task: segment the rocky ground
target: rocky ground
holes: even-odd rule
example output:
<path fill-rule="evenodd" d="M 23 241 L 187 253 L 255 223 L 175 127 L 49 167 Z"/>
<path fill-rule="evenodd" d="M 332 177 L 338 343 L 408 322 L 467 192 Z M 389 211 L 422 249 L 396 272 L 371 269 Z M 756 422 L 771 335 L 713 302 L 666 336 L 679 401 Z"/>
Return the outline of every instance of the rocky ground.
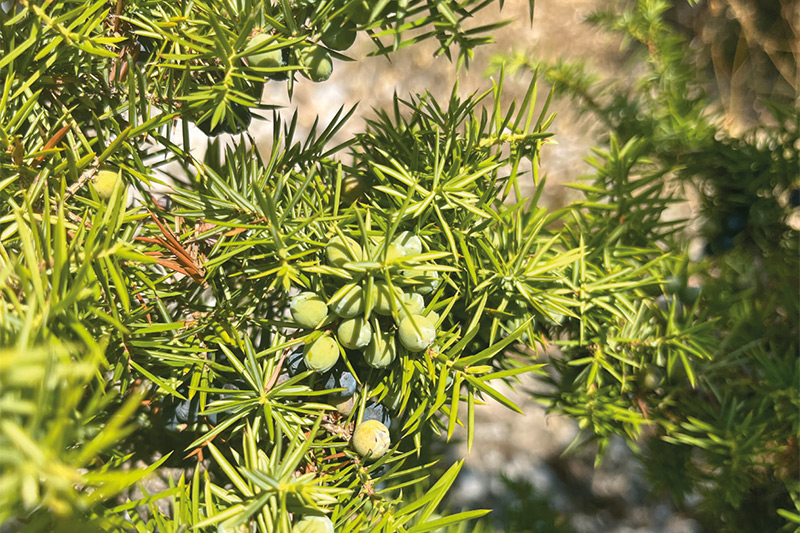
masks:
<path fill-rule="evenodd" d="M 543 390 L 543 385 L 528 375 L 514 390 L 500 385 L 499 390 L 523 409 L 524 415 L 517 414 L 495 403 L 488 403 L 477 410 L 475 422 L 477 428 L 471 453 L 467 454 L 465 441 L 461 441 L 448 453 L 451 460 L 467 455 L 466 463 L 449 497 L 449 504 L 454 508 L 493 508 L 495 522 L 502 531 L 542 533 L 556 531 L 583 533 L 698 533 L 702 530 L 697 522 L 677 512 L 668 500 L 652 495 L 639 464 L 622 438 L 612 441 L 601 464 L 594 466 L 594 447 L 568 453 L 564 452 L 578 435 L 577 425 L 571 420 L 547 412 L 543 407 L 531 400 L 531 392 Z"/>

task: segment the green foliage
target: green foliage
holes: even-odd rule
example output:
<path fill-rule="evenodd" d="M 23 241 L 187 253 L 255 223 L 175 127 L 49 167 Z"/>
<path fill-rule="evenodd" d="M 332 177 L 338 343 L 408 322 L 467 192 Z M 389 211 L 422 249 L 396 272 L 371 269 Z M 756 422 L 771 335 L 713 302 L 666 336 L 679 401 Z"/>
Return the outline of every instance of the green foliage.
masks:
<path fill-rule="evenodd" d="M 800 112 L 795 95 L 789 103 L 768 102 L 771 121 L 736 137 L 725 130 L 703 72 L 696 69 L 687 45 L 664 18 L 670 1 L 641 0 L 620 13 L 597 13 L 589 21 L 622 35 L 636 57 L 648 67 L 631 85 L 601 81 L 580 65 L 565 63 L 541 66 L 521 55 L 509 58 L 510 69 L 543 69 L 558 93 L 571 98 L 596 117 L 607 133 L 606 146 L 588 160 L 596 171 L 577 187 L 587 196 L 570 210 L 574 221 L 564 231 L 586 252 L 570 273 L 581 302 L 577 318 L 569 318 L 558 333 L 563 354 L 551 360 L 553 390 L 543 398 L 553 408 L 577 418 L 588 440 L 597 440 L 602 451 L 610 434 L 623 434 L 640 450 L 654 486 L 670 491 L 679 503 L 694 491 L 702 494 L 701 516 L 712 531 L 793 530 L 798 522 L 797 437 L 800 431 L 800 355 L 798 343 L 798 241 L 796 227 L 788 225 L 794 209 L 788 198 L 800 179 Z M 664 209 L 692 194 L 699 199 L 700 237 L 706 241 L 704 258 L 691 262 L 687 252 L 692 234 L 688 220 L 664 219 Z"/>
<path fill-rule="evenodd" d="M 286 83 L 290 92 L 298 73 L 322 81 L 325 76 L 305 70 L 304 53 L 343 17 L 370 37 L 381 55 L 433 36 L 447 55 L 455 43 L 462 62 L 497 24 L 463 30 L 460 23 L 491 2 L 414 0 L 371 4 L 367 17 L 359 1 L 277 2 L 216 0 L 165 3 L 148 1 L 83 3 L 65 0 L 40 4 L 24 0 L 2 11 L 0 133 L 5 149 L 0 154 L 0 290 L 2 503 L 0 517 L 35 531 L 84 528 L 119 531 L 290 531 L 304 515 L 327 514 L 340 531 L 430 531 L 486 514 L 477 510 L 431 519 L 462 464 L 438 472 L 421 450 L 434 433 L 451 437 L 458 424 L 474 435 L 474 408 L 487 396 L 520 410 L 490 383 L 539 368 L 510 360 L 505 352 L 534 320 L 529 313 L 516 325 L 487 305 L 511 298 L 493 294 L 493 250 L 473 244 L 472 237 L 499 234 L 515 219 L 521 250 L 514 274 L 522 282 L 562 267 L 559 237 L 543 231 L 545 214 L 521 203 L 509 210 L 498 197 L 519 189 L 520 162 L 538 163 L 538 149 L 549 136 L 545 114 L 533 121 L 534 83 L 519 111 L 500 109 L 501 87 L 461 100 L 456 91 L 444 109 L 427 95 L 407 101 L 396 99 L 392 114 L 380 113 L 366 132 L 334 147 L 330 141 L 353 111 L 341 110 L 328 125 L 296 140 L 296 116 L 286 125 L 275 115 L 271 151 L 262 157 L 244 131 L 255 110 L 272 108 L 260 101 L 263 83 Z M 399 346 L 387 361 L 365 360 L 360 343 L 341 347 L 347 334 L 337 313 L 391 336 L 411 305 L 420 306 L 436 344 L 418 354 Z M 393 419 L 389 450 L 366 461 L 350 447 L 352 432 L 379 403 Z M 225 150 L 214 140 L 201 161 L 191 153 L 190 123 L 209 135 L 243 133 Z M 337 382 L 347 373 L 358 385 L 351 409 L 336 411 Z M 324 306 L 310 319 L 302 305 L 290 309 L 295 294 L 314 292 Z M 132 486 L 153 471 L 167 481 L 167 488 L 151 495 L 148 483 Z M 333 341 L 322 362 L 309 347 L 321 338 Z M 170 202 L 159 202 L 151 194 L 153 185 L 171 185 Z M 362 302 L 345 311 L 338 305 L 355 287 Z M 328 248 L 336 240 L 347 248 L 333 261 Z M 406 305 L 400 286 L 423 297 Z M 347 58 L 337 51 L 320 48 L 336 63 Z M 493 325 L 490 336 L 479 331 L 490 317 Z M 492 113 L 481 112 L 480 101 L 489 98 Z M 567 298 L 557 298 L 557 309 L 570 305 Z M 530 297 L 546 307 L 550 297 Z M 529 228 L 521 217 L 539 220 Z"/>
<path fill-rule="evenodd" d="M 709 526 L 715 529 L 789 527 L 798 514 L 797 435 L 800 431 L 796 231 L 788 225 L 787 197 L 798 178 L 798 109 L 791 105 L 773 105 L 774 122 L 737 138 L 723 131 L 683 44 L 665 21 L 666 1 L 642 0 L 621 15 L 597 14 L 592 20 L 628 37 L 634 50 L 644 50 L 648 69 L 635 86 L 604 91 L 574 64 L 544 67 L 546 76 L 598 117 L 608 130 L 607 144 L 589 159 L 596 171 L 576 186 L 586 199 L 553 213 L 540 206 L 539 152 L 551 137 L 550 96 L 536 114 L 538 66 L 519 56 L 510 67 L 535 67 L 523 102 L 502 106 L 503 75 L 489 91 L 438 102 L 428 94 L 399 98 L 369 119 L 366 130 L 335 146 L 331 141 L 355 110 L 343 110 L 299 140 L 296 115 L 285 122 L 275 113 L 268 152 L 258 152 L 245 129 L 257 112 L 273 108 L 260 100 L 264 82 L 292 85 L 301 74 L 322 83 L 328 72 L 308 70 L 345 60 L 348 39 L 330 36 L 333 26 L 367 34 L 379 55 L 434 37 L 445 55 L 456 45 L 460 64 L 500 23 L 465 30 L 460 23 L 490 4 L 490 0 L 308 1 L 202 0 L 194 2 L 20 2 L 0 11 L 0 142 L 0 407 L 0 522 L 16 520 L 32 532 L 76 528 L 116 531 L 289 531 L 305 516 L 327 515 L 339 531 L 453 531 L 486 511 L 437 514 L 463 462 L 443 470 L 429 454 L 432 439 L 448 440 L 463 425 L 470 448 L 475 434 L 475 407 L 488 398 L 520 411 L 492 382 L 534 371 L 553 384 L 544 401 L 575 418 L 601 451 L 614 433 L 638 444 L 653 484 L 680 499 L 699 490 Z M 692 189 L 700 196 L 709 254 L 697 263 L 687 257 L 687 220 L 666 219 L 665 212 Z M 388 450 L 363 458 L 350 442 L 357 425 L 379 418 L 389 431 Z M 191 149 L 191 123 L 208 135 L 237 134 L 224 146 L 212 139 L 202 160 Z M 562 348 L 545 375 L 535 348 L 550 343 Z M 139 481 L 154 472 L 167 486 L 153 492 Z M 170 202 L 157 201 L 150 192 L 158 185 L 170 187 Z M 319 65 L 304 62 L 310 46 L 325 53 Z M 521 180 L 533 179 L 533 194 L 525 198 Z M 377 354 L 375 338 L 395 347 Z M 514 488 L 522 500 L 534 498 L 521 486 Z M 564 525 L 542 506 L 555 528 Z M 312 349 L 324 338 L 325 354 Z"/>
<path fill-rule="evenodd" d="M 520 533 L 571 533 L 572 529 L 567 524 L 566 516 L 554 510 L 546 498 L 538 494 L 529 482 L 508 479 L 501 475 L 501 480 L 510 493 L 510 500 L 503 503 L 503 512 L 507 515 L 506 522 L 506 531 L 512 531 Z"/>

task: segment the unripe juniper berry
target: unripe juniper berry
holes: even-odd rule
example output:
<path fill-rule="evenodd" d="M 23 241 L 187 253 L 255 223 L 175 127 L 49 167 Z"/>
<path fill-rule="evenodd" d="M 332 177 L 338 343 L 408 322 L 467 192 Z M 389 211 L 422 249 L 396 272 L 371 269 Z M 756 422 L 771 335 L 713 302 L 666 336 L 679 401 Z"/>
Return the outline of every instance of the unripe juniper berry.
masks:
<path fill-rule="evenodd" d="M 396 357 L 396 348 L 394 336 L 390 334 L 380 331 L 375 331 L 372 336 L 371 341 L 364 351 L 364 360 L 371 366 L 375 368 L 383 368 L 390 364 Z"/>
<path fill-rule="evenodd" d="M 352 436 L 351 442 L 353 449 L 363 457 L 373 460 L 377 459 L 384 455 L 388 450 L 391 444 L 390 434 L 388 428 L 382 423 L 376 420 L 367 420 L 358 425 L 355 429 Z"/>
<path fill-rule="evenodd" d="M 246 56 L 250 66 L 258 68 L 270 68 L 279 67 L 284 65 L 283 57 L 281 49 L 275 49 L 267 51 L 262 50 L 254 53 L 249 51 L 261 48 L 268 47 L 267 42 L 275 39 L 268 34 L 262 33 L 252 37 L 246 47 L 245 52 L 249 52 Z"/>
<path fill-rule="evenodd" d="M 300 59 L 301 65 L 308 68 L 301 73 L 315 82 L 321 82 L 327 80 L 331 76 L 333 69 L 333 65 L 331 56 L 327 49 L 321 46 L 311 45 L 301 50 L 300 55 Z"/>
<path fill-rule="evenodd" d="M 393 286 L 391 289 L 387 283 L 378 281 L 372 285 L 373 309 L 376 313 L 387 316 L 392 314 L 393 306 L 399 307 L 399 301 L 404 298 L 404 293 L 399 287 Z"/>
<path fill-rule="evenodd" d="M 425 316 L 417 315 L 412 315 L 401 320 L 398 330 L 399 339 L 405 348 L 412 352 L 417 352 L 422 351 L 432 344 L 436 337 L 435 323 Z"/>
<path fill-rule="evenodd" d="M 317 327 L 328 317 L 328 308 L 324 299 L 313 292 L 304 292 L 293 297 L 290 303 L 290 311 L 293 318 L 297 324 L 306 329 L 312 329 Z"/>
<path fill-rule="evenodd" d="M 330 26 L 323 31 L 321 38 L 324 45 L 333 50 L 345 50 L 351 47 L 356 39 L 357 33 L 355 24 L 349 21 L 333 20 Z"/>
<path fill-rule="evenodd" d="M 332 310 L 339 316 L 343 318 L 352 318 L 357 316 L 364 312 L 364 308 L 365 304 L 361 287 L 357 285 L 351 285 L 346 291 L 344 295 L 332 305 Z"/>
<path fill-rule="evenodd" d="M 369 344 L 372 337 L 372 329 L 369 323 L 360 317 L 343 320 L 340 324 L 337 331 L 337 337 L 341 345 L 346 348 L 353 350 L 363 348 Z"/>
<path fill-rule="evenodd" d="M 346 263 L 354 261 L 360 261 L 363 256 L 362 248 L 356 241 L 346 236 L 344 240 L 338 236 L 334 236 L 327 245 L 325 251 L 328 262 L 331 266 L 339 267 L 343 267 Z"/>
<path fill-rule="evenodd" d="M 408 231 L 404 231 L 396 236 L 393 243 L 400 245 L 403 248 L 404 256 L 412 256 L 422 254 L 422 241 L 418 236 Z"/>
<path fill-rule="evenodd" d="M 425 303 L 422 295 L 415 292 L 404 293 L 402 300 L 405 307 L 405 310 L 402 306 L 398 306 L 398 312 L 402 315 L 421 315 L 425 308 Z"/>
<path fill-rule="evenodd" d="M 334 533 L 334 526 L 331 520 L 327 516 L 317 515 L 305 515 L 292 527 L 292 533 Z"/>
<path fill-rule="evenodd" d="M 108 200 L 112 195 L 114 188 L 121 178 L 118 171 L 114 169 L 109 168 L 105 169 L 101 169 L 94 178 L 93 186 L 99 197 L 103 200 Z"/>
<path fill-rule="evenodd" d="M 322 335 L 305 346 L 303 353 L 303 358 L 305 365 L 308 369 L 320 372 L 325 372 L 331 369 L 335 365 L 339 358 L 340 354 L 338 342 L 327 334 Z"/>

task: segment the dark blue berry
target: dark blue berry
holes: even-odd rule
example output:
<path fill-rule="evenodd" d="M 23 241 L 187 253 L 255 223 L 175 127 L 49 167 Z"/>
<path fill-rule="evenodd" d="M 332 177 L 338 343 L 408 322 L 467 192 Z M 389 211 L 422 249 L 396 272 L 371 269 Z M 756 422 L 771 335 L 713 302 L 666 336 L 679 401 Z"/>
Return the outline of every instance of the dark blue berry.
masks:
<path fill-rule="evenodd" d="M 303 358 L 303 354 L 301 351 L 295 352 L 287 356 L 283 363 L 277 380 L 275 385 L 280 385 L 296 375 L 305 371 L 306 369 Z"/>
<path fill-rule="evenodd" d="M 735 243 L 733 237 L 725 235 L 723 235 L 714 240 L 707 243 L 704 247 L 704 251 L 705 255 L 712 256 L 729 251 L 734 248 Z"/>
<path fill-rule="evenodd" d="M 666 280 L 666 284 L 664 290 L 666 294 L 676 294 L 681 291 L 684 285 L 683 280 L 678 276 L 671 276 Z"/>
<path fill-rule="evenodd" d="M 732 237 L 739 234 L 744 229 L 746 225 L 746 220 L 744 216 L 738 215 L 733 215 L 726 217 L 724 225 L 726 236 Z"/>
<path fill-rule="evenodd" d="M 290 376 L 293 376 L 304 371 L 305 367 L 303 357 L 303 351 L 297 351 L 287 356 L 284 361 L 283 368 L 288 372 Z"/>
<path fill-rule="evenodd" d="M 166 430 L 172 432 L 180 432 L 183 428 L 192 417 L 191 404 L 188 400 L 184 401 L 178 399 L 170 396 L 162 400 L 161 407 L 161 415 L 162 421 Z"/>
<path fill-rule="evenodd" d="M 800 207 L 800 187 L 796 187 L 791 190 L 789 198 L 789 204 L 793 207 Z"/>
<path fill-rule="evenodd" d="M 332 393 L 329 396 L 333 399 L 343 399 L 351 396 L 356 392 L 357 384 L 356 378 L 349 371 L 337 372 L 335 369 L 329 376 L 323 388 L 326 389 L 345 389 L 345 390 Z"/>
<path fill-rule="evenodd" d="M 196 398 L 192 400 L 184 400 L 177 404 L 175 408 L 175 416 L 180 423 L 194 423 L 196 420 Z"/>
<path fill-rule="evenodd" d="M 674 305 L 676 315 L 679 315 L 683 313 L 683 306 L 682 301 L 676 300 L 675 296 L 671 295 L 659 295 L 656 300 L 657 305 L 664 311 L 669 311 Z"/>
<path fill-rule="evenodd" d="M 237 391 L 247 390 L 248 388 L 247 384 L 242 381 L 236 381 L 238 382 L 225 383 L 221 388 L 226 390 Z M 232 399 L 235 397 L 231 394 L 220 394 L 220 400 L 225 400 Z M 228 415 L 233 413 L 233 409 L 229 409 L 222 412 L 222 414 L 228 414 Z M 209 418 L 214 417 L 214 425 L 216 422 L 216 414 L 209 415 L 208 414 Z"/>
<path fill-rule="evenodd" d="M 387 409 L 381 404 L 373 403 L 366 405 L 363 414 L 362 421 L 373 420 L 379 421 L 387 427 L 390 427 L 391 422 L 391 418 Z"/>
<path fill-rule="evenodd" d="M 167 430 L 172 431 L 180 431 L 182 425 L 191 426 L 201 422 L 207 422 L 213 425 L 217 424 L 217 413 L 201 416 L 199 415 L 200 411 L 200 397 L 197 393 L 192 399 L 183 400 L 173 397 L 168 397 L 163 400 L 162 405 L 162 419 Z"/>
<path fill-rule="evenodd" d="M 180 431 L 180 427 L 181 423 L 177 418 L 175 414 L 174 410 L 169 411 L 165 410 L 161 413 L 163 423 L 166 430 L 170 432 L 176 432 Z"/>
<path fill-rule="evenodd" d="M 725 235 L 721 237 L 718 242 L 718 246 L 721 251 L 728 251 L 734 248 L 734 242 L 733 237 Z"/>
<path fill-rule="evenodd" d="M 227 390 L 246 390 L 247 386 L 244 382 L 240 381 L 226 383 L 220 388 Z M 223 399 L 229 396 L 223 394 Z"/>
<path fill-rule="evenodd" d="M 171 211 L 173 204 L 173 199 L 168 195 L 163 195 L 156 200 L 157 205 L 164 211 Z"/>
<path fill-rule="evenodd" d="M 681 292 L 680 297 L 682 301 L 689 305 L 693 305 L 697 300 L 701 292 L 701 288 L 696 286 L 686 286 Z"/>

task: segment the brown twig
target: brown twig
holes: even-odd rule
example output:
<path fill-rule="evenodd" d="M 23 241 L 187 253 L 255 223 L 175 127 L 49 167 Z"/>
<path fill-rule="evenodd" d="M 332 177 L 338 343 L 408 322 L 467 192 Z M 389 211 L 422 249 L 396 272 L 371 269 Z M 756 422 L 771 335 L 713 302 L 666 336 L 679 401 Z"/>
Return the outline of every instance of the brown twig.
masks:
<path fill-rule="evenodd" d="M 113 30 L 115 33 L 119 33 L 120 20 L 120 16 L 122 12 L 123 8 L 123 0 L 117 0 L 114 18 Z"/>
<path fill-rule="evenodd" d="M 65 202 L 75 194 L 89 181 L 96 175 L 99 169 L 99 161 L 96 157 L 91 165 L 84 170 L 78 180 L 66 190 L 63 201 Z"/>

